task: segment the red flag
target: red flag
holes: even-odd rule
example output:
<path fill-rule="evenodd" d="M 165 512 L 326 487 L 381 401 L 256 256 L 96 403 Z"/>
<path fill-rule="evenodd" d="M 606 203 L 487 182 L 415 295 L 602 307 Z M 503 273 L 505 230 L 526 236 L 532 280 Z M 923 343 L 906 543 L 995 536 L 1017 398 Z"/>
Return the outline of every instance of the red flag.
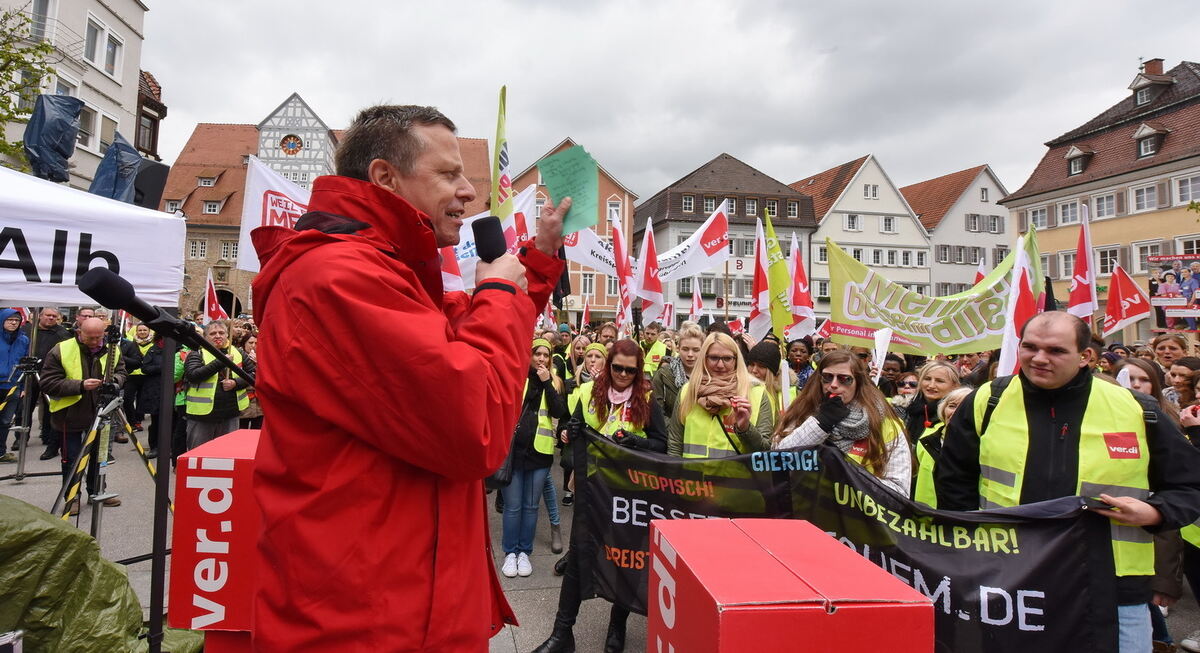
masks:
<path fill-rule="evenodd" d="M 674 328 L 675 316 L 675 308 L 674 304 L 669 302 L 665 304 L 662 314 L 661 321 L 665 328 Z"/>
<path fill-rule="evenodd" d="M 793 321 L 786 331 L 786 336 L 789 340 L 803 337 L 812 333 L 815 326 L 815 314 L 808 281 L 803 262 L 798 240 L 794 231 L 792 237 L 791 250 L 789 254 L 789 266 L 792 278 L 792 286 L 789 299 Z"/>
<path fill-rule="evenodd" d="M 771 330 L 772 322 L 770 312 L 770 294 L 768 282 L 766 241 L 761 220 L 757 220 L 755 259 L 752 284 L 751 305 L 749 320 L 749 334 L 756 341 L 761 340 Z"/>
<path fill-rule="evenodd" d="M 664 296 L 662 283 L 659 277 L 659 271 L 658 260 L 653 233 L 652 221 L 648 218 L 645 227 L 641 258 L 638 262 L 635 274 L 636 284 L 634 292 L 642 301 L 643 324 L 647 324 L 655 322 L 664 321 Z"/>
<path fill-rule="evenodd" d="M 741 318 L 735 318 L 727 323 L 732 334 L 736 335 L 744 332 L 744 326 Z"/>
<path fill-rule="evenodd" d="M 204 311 L 204 318 L 206 323 L 216 320 L 228 320 L 229 316 L 221 305 L 212 278 L 211 269 L 208 270 L 206 289 Z"/>
<path fill-rule="evenodd" d="M 692 282 L 692 300 L 688 318 L 689 321 L 699 323 L 704 308 L 699 281 L 698 277 L 693 277 Z"/>
<path fill-rule="evenodd" d="M 1148 298 L 1125 271 L 1117 264 L 1111 277 L 1106 310 L 1102 330 L 1105 337 L 1151 315 L 1152 310 Z"/>
<path fill-rule="evenodd" d="M 825 319 L 817 329 L 813 336 L 822 339 L 828 339 L 831 335 L 832 331 L 830 319 Z"/>
<path fill-rule="evenodd" d="M 987 277 L 987 271 L 985 265 L 985 257 L 981 256 L 977 269 L 973 285 L 977 285 Z"/>
<path fill-rule="evenodd" d="M 584 305 L 581 317 L 581 322 L 579 327 L 582 331 L 583 327 L 591 323 L 590 308 L 590 304 L 589 299 L 591 298 L 584 296 Z"/>
<path fill-rule="evenodd" d="M 997 377 L 1015 374 L 1019 368 L 1018 350 L 1021 330 L 1026 322 L 1040 312 L 1039 302 L 1034 292 L 1034 285 L 1031 273 L 1034 268 L 1027 249 L 1027 235 L 1018 239 L 1018 248 L 1012 274 L 1007 301 L 1005 325 L 1002 335 L 1002 346 L 997 369 Z"/>
<path fill-rule="evenodd" d="M 619 223 L 614 221 L 610 223 L 612 237 L 614 261 L 619 291 L 619 300 L 615 320 L 615 324 L 619 331 L 628 324 L 632 317 L 632 304 L 634 279 L 622 231 Z"/>
<path fill-rule="evenodd" d="M 1080 229 L 1071 282 L 1067 312 L 1085 320 L 1091 320 L 1099 306 L 1097 297 L 1095 271 L 1091 259 L 1092 248 L 1087 204 L 1083 203 L 1080 208 L 1081 214 Z"/>

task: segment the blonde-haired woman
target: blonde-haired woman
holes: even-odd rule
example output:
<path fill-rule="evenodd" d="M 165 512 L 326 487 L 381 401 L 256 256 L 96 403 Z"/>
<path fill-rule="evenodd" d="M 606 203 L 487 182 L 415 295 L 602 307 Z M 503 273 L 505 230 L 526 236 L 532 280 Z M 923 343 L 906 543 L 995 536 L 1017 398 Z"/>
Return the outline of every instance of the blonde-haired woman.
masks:
<path fill-rule="evenodd" d="M 743 360 L 740 348 L 730 336 L 715 331 L 705 339 L 699 354 L 699 360 L 681 391 L 675 416 L 668 420 L 667 454 L 689 458 L 716 458 L 767 450 L 774 425 L 774 414 L 764 386 L 750 375 Z"/>
<path fill-rule="evenodd" d="M 669 419 L 674 415 L 681 390 L 695 368 L 705 337 L 700 328 L 693 323 L 685 323 L 678 333 L 678 345 L 674 356 L 668 357 L 655 373 L 651 380 L 654 399 L 662 406 L 664 415 Z"/>
<path fill-rule="evenodd" d="M 961 385 L 961 377 L 956 365 L 944 361 L 929 361 L 919 369 L 918 392 L 912 401 L 905 409 L 904 423 L 910 440 L 915 441 L 924 435 L 927 429 L 940 423 L 937 407 L 942 398 L 948 393 Z"/>
<path fill-rule="evenodd" d="M 825 443 L 835 446 L 850 460 L 866 469 L 889 487 L 905 497 L 909 496 L 912 464 L 910 448 L 901 423 L 880 390 L 871 380 L 866 365 L 851 352 L 839 350 L 827 354 L 820 360 L 816 374 L 784 414 L 775 433 L 776 449 L 788 449 Z"/>
<path fill-rule="evenodd" d="M 965 398 L 971 394 L 971 388 L 959 387 L 949 392 L 938 402 L 937 409 L 939 423 L 928 428 L 915 444 L 917 467 L 915 475 L 913 499 L 932 507 L 937 508 L 933 471 L 941 452 L 942 443 L 944 439 L 946 426 Z"/>

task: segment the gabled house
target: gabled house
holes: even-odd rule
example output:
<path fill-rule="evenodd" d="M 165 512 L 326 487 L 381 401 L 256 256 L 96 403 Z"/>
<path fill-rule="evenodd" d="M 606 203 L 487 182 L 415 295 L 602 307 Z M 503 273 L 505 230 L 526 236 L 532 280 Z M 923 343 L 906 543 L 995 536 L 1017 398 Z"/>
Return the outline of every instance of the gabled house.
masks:
<path fill-rule="evenodd" d="M 768 211 L 785 256 L 789 255 L 791 235 L 795 232 L 802 252 L 807 251 L 815 224 L 812 198 L 791 189 L 785 184 L 728 154 L 722 153 L 655 194 L 638 206 L 635 216 L 634 249 L 639 253 L 647 219 L 652 219 L 656 249 L 660 254 L 682 243 L 700 227 L 724 200 L 728 200 L 729 244 L 731 254 L 728 265 L 699 274 L 700 291 L 707 311 L 715 318 L 745 319 L 749 317 L 755 256 L 756 222 Z M 675 304 L 675 326 L 685 320 L 692 304 L 693 279 L 685 278 L 664 284 L 664 299 Z"/>
<path fill-rule="evenodd" d="M 825 239 L 831 239 L 856 259 L 879 271 L 889 279 L 917 292 L 930 293 L 930 271 L 931 255 L 928 234 L 903 196 L 874 156 L 870 154 L 790 184 L 792 189 L 811 196 L 818 225 L 809 251 L 812 262 L 810 279 L 816 312 L 820 319 L 829 315 L 830 279 Z"/>
<path fill-rule="evenodd" d="M 586 297 L 589 305 L 592 322 L 609 321 L 614 319 L 619 301 L 619 295 L 616 277 L 604 274 L 575 262 L 568 261 L 571 293 L 563 298 L 563 311 L 558 314 L 559 321 L 567 320 L 573 325 L 578 325 Z M 601 165 L 599 169 L 599 195 L 597 221 L 593 229 L 602 240 L 611 242 L 610 218 L 619 221 L 627 240 L 632 240 L 630 233 L 634 206 L 638 196 L 618 180 Z M 541 208 L 549 198 L 549 193 L 543 184 L 537 162 L 578 144 L 569 136 L 540 157 L 515 177 L 512 187 L 514 193 L 518 193 L 532 184 L 537 184 L 535 218 L 540 218 Z"/>
<path fill-rule="evenodd" d="M 965 291 L 972 286 L 980 263 L 989 272 L 1007 255 L 1015 239 L 1006 210 L 996 203 L 1008 193 L 990 167 L 984 164 L 901 188 L 901 192 L 930 236 L 932 251 L 930 270 L 933 294 L 941 296 Z"/>
<path fill-rule="evenodd" d="M 1078 127 L 1045 143 L 1047 151 L 1031 175 L 1020 188 L 1002 200 L 1020 230 L 1036 225 L 1044 270 L 1054 281 L 1055 297 L 1066 300 L 1073 270 L 1081 211 L 1089 208 L 1101 316 L 1107 301 L 1107 281 L 1118 263 L 1145 289 L 1156 272 L 1162 273 L 1161 263 L 1150 257 L 1176 255 L 1200 258 L 1200 216 L 1187 210 L 1190 203 L 1200 200 L 1200 63 L 1184 61 L 1164 73 L 1162 59 L 1150 59 L 1141 66 L 1120 101 Z M 1127 342 L 1147 338 L 1156 325 L 1154 320 L 1144 320 L 1115 339 Z"/>

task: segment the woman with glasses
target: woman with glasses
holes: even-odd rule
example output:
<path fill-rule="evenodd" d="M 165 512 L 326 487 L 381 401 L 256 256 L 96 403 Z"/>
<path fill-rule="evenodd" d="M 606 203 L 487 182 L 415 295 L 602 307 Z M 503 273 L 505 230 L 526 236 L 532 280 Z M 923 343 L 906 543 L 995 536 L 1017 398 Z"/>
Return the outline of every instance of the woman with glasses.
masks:
<path fill-rule="evenodd" d="M 768 450 L 775 417 L 764 386 L 748 372 L 738 344 L 730 336 L 714 331 L 706 339 L 700 351 L 700 364 L 696 365 L 681 393 L 676 415 L 668 420 L 667 453 L 688 458 L 717 458 Z"/>
<path fill-rule="evenodd" d="M 651 385 L 644 372 L 644 352 L 634 340 L 624 339 L 615 342 L 607 359 L 606 370 L 578 388 L 579 401 L 573 412 L 572 422 L 584 424 L 623 447 L 662 453 L 666 450 L 666 432 L 663 414 L 660 405 L 650 398 Z M 574 652 L 575 644 L 572 630 L 582 600 L 581 567 L 595 559 L 598 542 L 588 530 L 585 518 L 581 515 L 572 524 L 570 549 L 562 562 L 564 577 L 560 590 L 559 604 L 551 637 L 535 649 L 535 653 Z M 611 609 L 604 650 L 608 652 L 624 651 L 628 611 L 615 603 Z M 573 445 L 580 448 L 586 447 L 586 442 Z M 576 464 L 583 464 L 582 455 Z"/>
<path fill-rule="evenodd" d="M 926 433 L 926 430 L 940 423 L 937 410 L 938 403 L 948 393 L 961 385 L 958 368 L 954 364 L 943 361 L 930 361 L 920 368 L 918 381 L 919 391 L 905 409 L 903 420 L 910 440 L 915 441 Z"/>
<path fill-rule="evenodd" d="M 540 338 L 533 341 L 531 365 L 526 381 L 521 415 L 513 434 L 511 461 L 512 474 L 510 483 L 501 490 L 503 498 L 502 545 L 505 555 L 501 571 L 506 577 L 529 576 L 533 572 L 530 560 L 538 518 L 538 510 L 549 469 L 552 465 L 555 440 L 554 420 L 566 416 L 566 407 L 562 392 L 562 382 L 555 376 L 551 359 L 553 347 L 549 341 Z"/>
<path fill-rule="evenodd" d="M 810 446 L 824 443 L 837 447 L 849 460 L 861 466 L 899 494 L 909 497 L 912 465 L 910 448 L 901 423 L 879 389 L 871 382 L 866 365 L 849 351 L 836 351 L 823 356 L 817 368 L 817 374 L 783 415 L 775 434 L 776 450 Z"/>

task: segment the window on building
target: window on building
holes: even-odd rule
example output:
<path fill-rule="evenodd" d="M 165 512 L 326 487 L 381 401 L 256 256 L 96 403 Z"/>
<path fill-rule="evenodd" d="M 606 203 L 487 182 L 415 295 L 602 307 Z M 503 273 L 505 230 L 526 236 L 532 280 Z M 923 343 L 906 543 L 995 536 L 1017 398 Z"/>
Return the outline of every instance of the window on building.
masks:
<path fill-rule="evenodd" d="M 937 245 L 937 258 L 939 263 L 949 263 L 951 259 L 950 245 Z"/>
<path fill-rule="evenodd" d="M 220 202 L 216 201 L 203 201 L 203 214 L 218 214 L 220 211 Z"/>
<path fill-rule="evenodd" d="M 968 262 L 973 265 L 978 265 L 982 252 L 982 248 L 974 247 L 970 247 L 968 254 L 969 255 Z"/>
<path fill-rule="evenodd" d="M 886 265 L 893 266 L 897 265 L 897 251 L 890 249 L 886 251 Z"/>
<path fill-rule="evenodd" d="M 86 23 L 83 55 L 86 60 L 112 77 L 119 77 L 122 72 L 122 67 L 124 40 L 116 34 L 104 23 L 93 16 L 89 15 Z"/>
<path fill-rule="evenodd" d="M 706 214 L 710 214 L 716 211 L 716 206 L 715 197 L 703 197 L 703 209 Z"/>
<path fill-rule="evenodd" d="M 157 121 L 152 118 L 149 115 L 143 114 L 139 116 L 137 136 L 137 147 L 142 150 L 149 151 L 154 148 L 154 137 L 157 130 Z"/>
<path fill-rule="evenodd" d="M 105 152 L 110 145 L 114 142 L 118 125 L 117 121 L 105 115 L 101 114 L 100 121 L 101 125 L 100 132 L 100 149 L 101 153 Z"/>
<path fill-rule="evenodd" d="M 1063 252 L 1058 254 L 1059 262 L 1059 279 L 1071 279 L 1074 271 L 1075 257 L 1075 251 Z"/>
<path fill-rule="evenodd" d="M 1134 273 L 1147 273 L 1150 269 L 1149 257 L 1161 255 L 1162 245 L 1160 243 L 1145 244 L 1135 245 L 1136 259 Z"/>
<path fill-rule="evenodd" d="M 826 245 L 822 245 L 817 247 L 817 263 L 828 263 L 828 251 Z"/>
<path fill-rule="evenodd" d="M 864 199 L 878 199 L 878 184 L 864 184 Z"/>
<path fill-rule="evenodd" d="M 60 76 L 59 76 L 55 83 L 55 94 L 75 97 L 77 94 L 78 85 Z"/>
<path fill-rule="evenodd" d="M 989 230 L 990 233 L 997 234 L 1003 233 L 1003 220 L 1002 216 L 996 215 L 988 216 Z"/>
<path fill-rule="evenodd" d="M 1060 225 L 1074 224 L 1079 222 L 1079 204 L 1075 201 L 1064 203 L 1058 205 L 1058 220 Z"/>
<path fill-rule="evenodd" d="M 905 267 L 910 267 L 912 264 L 912 252 L 908 250 L 903 250 L 901 256 L 901 265 Z"/>
<path fill-rule="evenodd" d="M 690 213 L 694 212 L 694 196 L 690 195 L 682 195 L 682 211 L 686 213 Z"/>
<path fill-rule="evenodd" d="M 1111 275 L 1118 264 L 1119 247 L 1110 247 L 1108 248 L 1098 248 L 1095 250 L 1096 254 L 1097 272 L 1098 275 Z"/>
<path fill-rule="evenodd" d="M 1044 276 L 1049 272 L 1049 268 L 1050 258 L 1048 254 L 1041 254 L 1040 257 L 1040 268 Z"/>
<path fill-rule="evenodd" d="M 621 201 L 607 201 L 607 214 L 609 222 L 614 222 L 621 223 Z"/>
<path fill-rule="evenodd" d="M 203 187 L 211 187 L 215 186 L 216 177 L 198 177 L 198 186 Z"/>
<path fill-rule="evenodd" d="M 1040 229 L 1046 228 L 1048 223 L 1047 218 L 1047 208 L 1041 207 L 1042 208 L 1031 209 L 1029 212 L 1029 222 L 1030 226 Z"/>
<path fill-rule="evenodd" d="M 207 259 L 207 240 L 203 239 L 193 239 L 188 241 L 189 258 L 195 260 Z"/>
<path fill-rule="evenodd" d="M 618 281 L 617 277 L 610 275 L 606 277 L 606 294 L 610 297 L 617 297 L 619 294 Z"/>
<path fill-rule="evenodd" d="M 1101 218 L 1116 216 L 1115 201 L 1115 195 L 1112 194 L 1095 197 L 1093 201 L 1094 209 L 1094 218 Z"/>
<path fill-rule="evenodd" d="M 79 120 L 80 124 L 77 134 L 77 141 L 78 145 L 85 148 L 95 150 L 97 141 L 98 117 L 97 111 L 85 105 L 81 110 Z"/>
<path fill-rule="evenodd" d="M 117 37 L 111 33 L 107 36 L 106 45 L 104 67 L 104 71 L 108 74 L 115 77 L 119 75 L 121 71 L 121 67 L 123 47 L 123 42 Z"/>
<path fill-rule="evenodd" d="M 685 277 L 678 280 L 678 293 L 681 295 L 688 295 L 692 294 L 692 277 Z"/>
<path fill-rule="evenodd" d="M 1157 208 L 1157 187 L 1152 185 L 1146 187 L 1134 189 L 1134 207 L 1135 211 L 1145 211 Z"/>
<path fill-rule="evenodd" d="M 916 251 L 916 267 L 927 267 L 927 251 Z"/>
<path fill-rule="evenodd" d="M 181 200 L 166 200 L 164 211 L 169 213 L 173 213 L 181 209 Z"/>
<path fill-rule="evenodd" d="M 966 260 L 966 255 L 965 250 L 968 248 L 961 246 L 953 246 L 954 263 L 959 264 L 964 264 Z"/>
<path fill-rule="evenodd" d="M 985 203 L 989 201 L 989 189 L 983 186 L 980 190 L 980 201 Z"/>
<path fill-rule="evenodd" d="M 769 212 L 772 217 L 779 217 L 778 208 L 778 200 L 772 199 L 768 199 L 765 203 L 767 211 Z"/>
<path fill-rule="evenodd" d="M 730 216 L 737 214 L 737 200 L 731 197 L 727 197 L 726 200 L 728 212 Z"/>
<path fill-rule="evenodd" d="M 711 277 L 701 277 L 700 282 L 701 295 L 714 295 L 714 279 Z"/>
<path fill-rule="evenodd" d="M 1151 87 L 1144 87 L 1137 90 L 1135 98 L 1136 105 L 1139 106 L 1148 103 L 1151 98 Z"/>
<path fill-rule="evenodd" d="M 852 251 L 852 257 L 857 261 L 862 262 L 864 255 L 864 250 L 861 248 L 853 248 Z"/>
<path fill-rule="evenodd" d="M 896 233 L 895 216 L 882 216 L 880 219 L 880 232 L 890 234 Z"/>
<path fill-rule="evenodd" d="M 1149 137 L 1143 138 L 1138 141 L 1138 156 L 1141 157 L 1149 156 L 1155 154 L 1157 150 L 1157 136 L 1151 136 Z"/>
<path fill-rule="evenodd" d="M 745 215 L 748 216 L 758 216 L 758 199 L 747 198 L 744 203 Z"/>
<path fill-rule="evenodd" d="M 745 257 L 750 257 L 755 255 L 755 247 L 756 241 L 752 239 L 740 239 L 741 246 L 740 249 L 741 251 L 740 256 Z"/>
<path fill-rule="evenodd" d="M 844 219 L 844 231 L 860 231 L 861 229 L 860 216 L 855 214 L 847 214 Z"/>
<path fill-rule="evenodd" d="M 798 201 L 788 201 L 787 206 L 787 218 L 798 218 Z"/>
<path fill-rule="evenodd" d="M 994 251 L 995 253 L 993 264 L 993 267 L 1000 264 L 1003 259 L 1008 256 L 1009 252 L 1009 248 L 1006 246 L 997 246 Z"/>
<path fill-rule="evenodd" d="M 237 261 L 239 241 L 222 241 L 220 245 L 221 257 L 227 261 Z"/>
<path fill-rule="evenodd" d="M 1179 203 L 1186 203 L 1192 201 L 1200 200 L 1200 175 L 1177 180 L 1178 196 Z"/>
<path fill-rule="evenodd" d="M 593 297 L 595 294 L 595 273 L 581 273 L 580 294 L 585 297 Z"/>
<path fill-rule="evenodd" d="M 1084 168 L 1084 157 L 1081 156 L 1070 159 L 1068 163 L 1069 166 L 1068 175 L 1076 175 L 1081 173 Z"/>
<path fill-rule="evenodd" d="M 829 291 L 829 281 L 825 280 L 816 280 L 816 291 L 817 297 L 827 298 L 830 296 Z"/>
<path fill-rule="evenodd" d="M 535 201 L 535 219 L 540 219 L 542 212 L 544 206 L 546 202 L 546 200 L 542 198 L 537 198 Z"/>
<path fill-rule="evenodd" d="M 84 58 L 94 63 L 98 62 L 99 48 L 100 43 L 105 30 L 103 25 L 94 19 L 89 17 L 86 28 Z"/>
<path fill-rule="evenodd" d="M 967 214 L 966 219 L 966 230 L 969 232 L 980 232 L 980 215 L 976 214 Z"/>
<path fill-rule="evenodd" d="M 882 250 L 878 249 L 872 249 L 871 260 L 871 265 L 882 265 L 883 257 Z"/>

